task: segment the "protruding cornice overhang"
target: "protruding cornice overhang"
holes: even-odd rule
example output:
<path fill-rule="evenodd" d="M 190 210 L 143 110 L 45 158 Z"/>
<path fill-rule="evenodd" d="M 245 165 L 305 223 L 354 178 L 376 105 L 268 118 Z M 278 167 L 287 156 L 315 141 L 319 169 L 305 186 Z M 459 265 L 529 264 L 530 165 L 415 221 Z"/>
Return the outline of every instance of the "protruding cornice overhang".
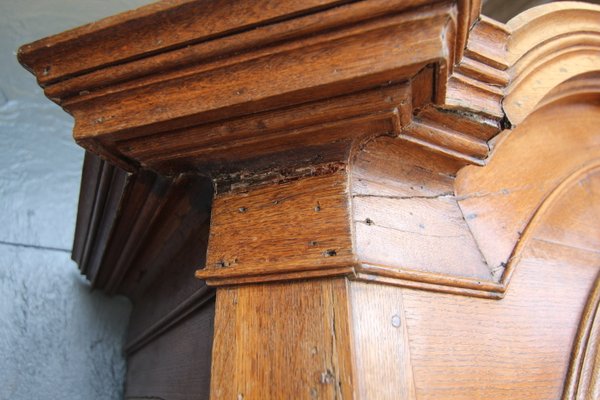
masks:
<path fill-rule="evenodd" d="M 429 104 L 444 108 L 476 113 L 472 118 L 497 133 L 502 113 L 498 103 L 502 92 L 493 86 L 506 82 L 497 64 L 489 65 L 494 56 L 465 45 L 468 31 L 479 18 L 479 2 L 462 0 L 457 2 L 423 0 L 320 1 L 299 2 L 283 1 L 265 5 L 261 1 L 223 2 L 186 1 L 158 3 L 24 46 L 19 51 L 19 61 L 36 74 L 47 95 L 75 117 L 74 137 L 82 146 L 130 172 L 141 166 L 169 175 L 191 170 L 214 174 L 235 163 L 256 160 L 265 154 L 314 148 L 385 130 L 478 164 L 487 154 L 482 138 L 467 136 L 452 144 L 456 132 L 429 126 L 430 113 L 415 121 L 415 129 L 404 129 L 418 112 Z M 460 93 L 464 86 L 484 99 L 474 107 Z M 495 76 L 493 85 L 482 83 L 481 76 Z M 420 85 L 417 94 L 410 92 L 415 81 Z M 462 65 L 453 76 L 455 64 Z"/>
<path fill-rule="evenodd" d="M 114 291 L 146 240 L 135 219 L 169 214 L 175 197 L 193 199 L 208 180 L 192 182 L 199 173 L 211 179 L 216 191 L 212 207 L 211 236 L 205 268 L 196 274 L 214 286 L 334 275 L 495 299 L 504 296 L 522 247 L 544 209 L 543 205 L 580 167 L 595 168 L 594 131 L 565 139 L 561 132 L 546 133 L 552 140 L 543 140 L 531 133 L 526 140 L 512 133 L 538 110 L 586 97 L 597 102 L 600 41 L 600 6 L 570 2 L 537 7 L 503 25 L 479 14 L 479 1 L 392 0 L 275 2 L 253 0 L 160 2 L 22 47 L 18 59 L 37 76 L 47 95 L 75 117 L 75 140 L 108 163 L 92 188 L 99 215 L 81 206 L 80 217 L 95 227 L 84 243 L 76 243 L 75 256 L 85 271 L 94 271 L 120 254 L 117 268 L 98 277 Z M 540 157 L 529 165 L 556 172 L 557 176 L 514 177 L 511 168 L 518 160 L 519 146 L 535 146 Z M 504 221 L 485 196 L 500 192 L 503 201 L 528 205 Z M 133 233 L 124 252 L 108 230 Z M 522 198 L 517 184 L 535 184 L 543 182 L 536 194 Z M 554 143 L 561 143 L 561 168 L 541 168 L 557 154 Z M 180 215 L 190 212 L 201 221 L 209 212 L 194 210 L 192 199 Z M 150 195 L 131 206 L 128 199 L 145 192 L 159 194 L 156 203 Z M 265 220 L 278 228 L 262 232 Z M 496 182 L 506 182 L 512 187 L 495 188 Z M 108 164 L 121 168 L 113 173 Z"/>

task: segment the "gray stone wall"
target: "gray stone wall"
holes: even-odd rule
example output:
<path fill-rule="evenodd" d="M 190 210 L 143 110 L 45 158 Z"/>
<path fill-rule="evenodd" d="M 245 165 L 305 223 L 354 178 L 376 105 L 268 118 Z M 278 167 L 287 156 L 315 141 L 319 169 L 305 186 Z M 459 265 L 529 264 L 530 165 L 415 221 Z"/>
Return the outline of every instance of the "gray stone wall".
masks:
<path fill-rule="evenodd" d="M 72 119 L 57 106 L 46 99 L 32 77 L 16 62 L 16 49 L 23 44 L 122 11 L 146 4 L 150 0 L 20 0 L 16 1 L 0 1 L 0 300 L 0 400 L 65 399 L 117 399 L 122 395 L 125 367 L 121 349 L 130 309 L 128 300 L 120 297 L 111 298 L 90 290 L 88 284 L 79 274 L 76 266 L 70 259 L 76 212 L 83 151 L 75 145 L 71 137 Z"/>

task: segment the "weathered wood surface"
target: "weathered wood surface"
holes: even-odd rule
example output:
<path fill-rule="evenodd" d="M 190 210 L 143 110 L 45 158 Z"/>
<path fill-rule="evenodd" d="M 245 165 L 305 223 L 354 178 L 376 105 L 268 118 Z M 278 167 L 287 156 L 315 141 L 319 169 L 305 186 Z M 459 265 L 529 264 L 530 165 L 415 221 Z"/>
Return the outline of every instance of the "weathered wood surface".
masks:
<path fill-rule="evenodd" d="M 298 151 L 336 140 L 335 132 L 351 139 L 390 128 L 378 124 L 365 130 L 365 121 L 388 119 L 399 135 L 398 119 L 409 120 L 412 111 L 411 100 L 386 93 L 384 103 L 353 111 L 346 104 L 349 94 L 358 101 L 362 92 L 409 81 L 420 71 L 427 70 L 436 75 L 432 87 L 423 91 L 421 85 L 416 97 L 429 93 L 439 102 L 444 102 L 447 81 L 456 57 L 461 57 L 469 28 L 478 19 L 479 1 L 460 1 L 456 4 L 432 1 L 369 0 L 358 2 L 310 2 L 299 5 L 286 2 L 268 3 L 264 15 L 258 12 L 259 2 L 245 1 L 230 7 L 231 16 L 223 20 L 219 3 L 209 7 L 202 1 L 151 6 L 22 47 L 19 52 L 21 63 L 35 72 L 49 97 L 75 116 L 75 138 L 80 144 L 130 171 L 142 164 L 167 174 L 201 167 L 213 174 L 221 167 L 265 156 L 265 146 L 282 151 L 287 147 Z M 235 124 L 250 127 L 252 141 L 246 141 L 243 154 L 235 151 L 235 145 L 247 134 L 235 128 Z M 190 14 L 204 7 L 202 22 L 190 21 Z M 95 52 L 83 64 L 72 62 L 93 48 Z M 492 112 L 493 125 L 502 116 Z M 132 39 L 136 46 L 121 44 Z M 167 14 L 170 28 L 164 27 Z M 290 126 L 299 130 L 289 133 Z M 331 129 L 335 121 L 340 126 Z"/>
<path fill-rule="evenodd" d="M 250 279 L 259 275 L 277 274 L 281 280 L 289 273 L 308 274 L 316 270 L 317 274 L 309 276 L 347 274 L 349 266 L 353 265 L 351 230 L 349 223 L 346 174 L 341 171 L 330 175 L 319 176 L 274 186 L 270 186 L 245 193 L 218 196 L 213 203 L 214 209 L 211 222 L 211 234 L 206 269 L 197 271 L 196 276 L 200 278 L 206 277 L 209 284 L 230 283 L 232 279 Z"/>
<path fill-rule="evenodd" d="M 597 280 L 600 270 L 600 159 L 599 6 L 568 2 L 532 9 L 504 25 L 479 15 L 480 1 L 391 0 L 279 2 L 184 1 L 159 3 L 25 46 L 19 52 L 20 61 L 36 74 L 47 95 L 75 116 L 75 140 L 106 161 L 87 157 L 73 257 L 97 287 L 127 295 L 135 301 L 127 348 L 130 360 L 127 397 L 195 398 L 208 396 L 209 367 L 212 398 L 374 398 L 381 399 L 596 398 L 598 390 Z M 216 307 L 207 284 L 217 286 Z"/>
<path fill-rule="evenodd" d="M 261 398 L 344 399 L 353 397 L 353 375 L 347 287 L 347 281 L 343 278 L 305 281 L 294 283 L 280 283 L 239 286 L 218 291 L 217 298 L 211 391 L 211 399 L 257 399 Z"/>

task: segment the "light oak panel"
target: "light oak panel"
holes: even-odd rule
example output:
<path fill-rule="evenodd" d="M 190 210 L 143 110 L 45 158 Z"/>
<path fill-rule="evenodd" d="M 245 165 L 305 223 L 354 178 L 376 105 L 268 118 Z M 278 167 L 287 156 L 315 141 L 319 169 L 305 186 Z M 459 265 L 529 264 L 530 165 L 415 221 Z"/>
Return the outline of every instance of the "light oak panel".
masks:
<path fill-rule="evenodd" d="M 211 399 L 353 399 L 353 379 L 347 286 L 347 281 L 342 278 L 282 283 L 251 285 L 219 289 L 217 296 L 211 390 Z"/>
<path fill-rule="evenodd" d="M 502 273 L 515 249 L 515 245 L 537 209 L 549 194 L 566 178 L 584 165 L 600 158 L 600 135 L 597 129 L 600 123 L 600 103 L 595 102 L 575 103 L 561 102 L 549 105 L 532 114 L 526 121 L 514 130 L 505 132 L 499 141 L 488 165 L 482 168 L 467 167 L 459 172 L 456 182 L 456 194 L 463 213 L 474 217 L 466 220 L 491 270 L 498 276 Z M 536 149 L 533 157 L 530 149 Z"/>
<path fill-rule="evenodd" d="M 567 261 L 560 264 L 531 261 L 522 261 L 516 270 L 512 286 L 503 301 L 485 300 L 402 289 L 407 318 L 411 357 L 418 399 L 487 399 L 491 398 L 544 399 L 560 398 L 578 322 L 590 289 L 599 269 L 588 266 L 570 266 Z"/>
<path fill-rule="evenodd" d="M 402 298 L 402 291 L 394 287 L 360 282 L 351 282 L 349 286 L 352 327 L 352 335 L 354 343 L 353 352 L 357 370 L 355 398 L 361 399 L 400 400 L 416 399 L 414 381 L 405 311 Z"/>
<path fill-rule="evenodd" d="M 408 289 L 385 289 L 371 284 L 359 289 L 380 292 L 379 300 L 367 300 L 370 310 L 353 307 L 354 311 L 367 313 L 376 320 L 356 327 L 355 339 L 388 324 L 391 313 L 396 311 L 406 325 L 409 344 L 399 335 L 389 340 L 400 352 L 382 351 L 375 340 L 365 342 L 371 344 L 370 352 L 357 347 L 358 354 L 379 354 L 380 369 L 394 369 L 405 377 L 405 365 L 411 365 L 417 399 L 486 399 L 490 398 L 545 399 L 561 397 L 580 320 L 590 297 L 600 270 L 600 217 L 598 213 L 600 168 L 583 170 L 566 181 L 559 192 L 552 195 L 537 214 L 520 260 L 516 266 L 510 287 L 502 300 L 488 300 Z M 588 381 L 595 379 L 593 361 L 583 376 Z M 357 321 L 364 321 L 367 317 L 360 315 Z M 383 354 L 395 354 L 388 358 Z M 594 352 L 592 341 L 590 351 Z"/>

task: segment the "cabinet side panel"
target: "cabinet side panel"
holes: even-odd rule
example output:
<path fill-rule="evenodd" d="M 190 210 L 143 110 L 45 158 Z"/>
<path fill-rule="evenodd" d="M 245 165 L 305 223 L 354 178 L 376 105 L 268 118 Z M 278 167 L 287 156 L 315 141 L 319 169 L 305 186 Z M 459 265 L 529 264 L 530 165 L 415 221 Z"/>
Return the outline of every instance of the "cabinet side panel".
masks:
<path fill-rule="evenodd" d="M 173 400 L 208 399 L 209 395 L 212 345 L 213 341 L 215 304 L 213 298 L 184 320 L 133 354 L 128 359 L 128 369 L 125 399 L 157 398 Z"/>

